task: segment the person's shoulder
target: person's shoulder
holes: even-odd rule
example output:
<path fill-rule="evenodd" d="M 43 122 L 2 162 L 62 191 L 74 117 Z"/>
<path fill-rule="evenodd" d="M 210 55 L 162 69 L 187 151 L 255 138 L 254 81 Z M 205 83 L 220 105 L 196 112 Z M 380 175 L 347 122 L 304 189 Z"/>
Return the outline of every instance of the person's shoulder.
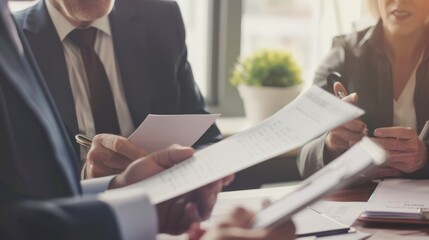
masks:
<path fill-rule="evenodd" d="M 43 11 L 44 5 L 43 1 L 38 3 L 37 3 L 34 5 L 22 10 L 15 12 L 12 13 L 13 16 L 17 23 L 18 24 L 22 26 L 27 19 L 30 15 L 36 15 L 47 14 L 47 12 L 45 11 Z"/>
<path fill-rule="evenodd" d="M 348 34 L 339 35 L 334 37 L 333 42 L 334 45 L 340 45 L 348 49 L 353 49 L 361 47 L 364 43 L 366 41 L 369 39 L 369 35 L 371 35 L 373 30 L 374 30 L 374 26 L 372 26 L 359 31 L 356 31 L 352 33 Z"/>

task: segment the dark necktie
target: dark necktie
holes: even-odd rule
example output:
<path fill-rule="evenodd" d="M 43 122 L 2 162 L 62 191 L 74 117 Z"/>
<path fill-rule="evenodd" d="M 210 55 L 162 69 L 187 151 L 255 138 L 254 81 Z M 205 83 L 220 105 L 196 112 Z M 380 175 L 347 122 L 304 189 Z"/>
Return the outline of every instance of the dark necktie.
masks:
<path fill-rule="evenodd" d="M 94 121 L 96 132 L 97 134 L 102 133 L 110 133 L 119 134 L 120 132 L 113 96 L 106 72 L 103 65 L 94 48 L 97 31 L 94 27 L 84 29 L 75 29 L 67 36 L 76 46 L 80 48 L 82 59 L 85 67 L 90 93 L 90 103 Z"/>

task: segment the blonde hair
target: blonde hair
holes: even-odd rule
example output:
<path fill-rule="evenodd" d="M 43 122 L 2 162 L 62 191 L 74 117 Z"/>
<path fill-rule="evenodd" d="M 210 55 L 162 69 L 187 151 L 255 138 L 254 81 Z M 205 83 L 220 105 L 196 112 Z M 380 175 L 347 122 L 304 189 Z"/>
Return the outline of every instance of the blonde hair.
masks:
<path fill-rule="evenodd" d="M 365 5 L 366 9 L 370 16 L 377 20 L 380 18 L 380 14 L 378 4 L 378 0 L 365 0 Z"/>

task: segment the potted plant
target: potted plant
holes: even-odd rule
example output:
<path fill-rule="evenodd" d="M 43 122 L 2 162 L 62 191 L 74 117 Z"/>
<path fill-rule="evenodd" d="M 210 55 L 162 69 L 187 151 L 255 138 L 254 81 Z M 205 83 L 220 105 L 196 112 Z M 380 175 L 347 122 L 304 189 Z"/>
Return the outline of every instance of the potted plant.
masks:
<path fill-rule="evenodd" d="M 301 90 L 302 83 L 301 72 L 293 57 L 289 52 L 281 50 L 261 50 L 255 52 L 251 55 L 237 62 L 234 69 L 230 80 L 231 84 L 238 87 L 238 90 L 243 101 L 247 119 L 252 123 L 256 123 L 272 115 L 298 96 Z"/>

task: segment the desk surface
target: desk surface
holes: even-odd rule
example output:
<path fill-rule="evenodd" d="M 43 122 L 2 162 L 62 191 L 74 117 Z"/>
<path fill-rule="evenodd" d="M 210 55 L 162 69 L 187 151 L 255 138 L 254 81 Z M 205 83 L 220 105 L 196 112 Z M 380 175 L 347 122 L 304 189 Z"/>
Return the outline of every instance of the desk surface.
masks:
<path fill-rule="evenodd" d="M 427 226 L 412 225 L 400 224 L 385 224 L 367 223 L 359 220 L 354 223 L 353 227 L 361 231 L 372 233 L 376 233 L 380 232 L 384 233 L 397 235 L 402 236 L 428 236 L 429 240 L 429 227 Z M 337 192 L 328 197 L 327 200 L 338 201 L 367 201 L 375 189 L 378 184 L 370 182 L 365 184 L 348 188 Z M 382 238 L 375 237 L 371 237 L 367 239 L 374 240 L 379 240 Z M 388 240 L 393 240 L 390 238 L 385 238 Z"/>
<path fill-rule="evenodd" d="M 372 223 L 368 224 L 357 220 L 353 225 L 353 227 L 360 231 L 374 234 L 366 240 L 401 240 L 405 238 L 408 240 L 429 240 L 429 230 L 428 226 L 408 225 L 376 224 Z M 246 206 L 253 207 L 251 206 L 259 203 L 251 200 L 253 199 L 268 198 L 274 200 L 278 199 L 294 190 L 297 186 L 296 184 L 288 186 L 247 190 L 224 192 L 220 193 L 218 197 L 218 202 L 229 202 L 228 205 L 232 202 L 242 203 Z M 378 184 L 370 182 L 368 183 L 338 191 L 334 194 L 328 196 L 325 200 L 345 202 L 357 202 L 361 201 L 366 202 Z M 225 217 L 223 216 L 231 210 L 217 204 L 214 208 L 212 218 Z M 157 238 L 160 240 L 181 240 L 186 239 L 186 236 L 170 238 L 165 236 Z M 216 215 L 216 213 L 221 213 L 223 214 Z M 230 208 L 234 206 L 229 206 Z"/>
<path fill-rule="evenodd" d="M 408 225 L 394 224 L 396 225 L 388 224 L 381 224 L 367 223 L 360 221 L 356 221 L 353 225 L 356 229 L 360 231 L 375 234 L 367 239 L 370 240 L 392 240 L 401 239 L 406 236 L 408 237 L 415 236 L 426 236 L 426 237 L 417 239 L 429 239 L 429 230 L 428 226 Z M 378 184 L 370 182 L 368 183 L 338 191 L 325 199 L 325 200 L 345 202 L 366 202 Z M 232 199 L 239 199 L 245 197 L 249 199 L 257 197 L 268 197 L 272 199 L 277 199 L 294 190 L 296 186 L 285 186 L 287 187 L 269 188 L 265 189 L 247 190 L 222 193 L 219 196 L 219 200 Z M 406 238 L 410 240 L 414 238 Z"/>

